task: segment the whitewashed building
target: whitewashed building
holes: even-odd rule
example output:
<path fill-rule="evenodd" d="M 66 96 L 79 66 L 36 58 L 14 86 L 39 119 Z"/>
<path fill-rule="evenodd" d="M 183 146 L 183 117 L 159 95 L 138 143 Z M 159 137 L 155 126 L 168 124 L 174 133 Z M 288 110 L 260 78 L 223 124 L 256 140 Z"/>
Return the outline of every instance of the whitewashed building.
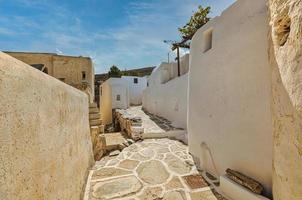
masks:
<path fill-rule="evenodd" d="M 120 77 L 122 78 L 110 78 L 100 85 L 100 108 L 103 121 L 104 125 L 112 123 L 112 109 L 120 108 L 121 109 L 125 109 L 132 105 L 138 105 L 142 104 L 142 91 L 146 88 L 147 84 L 147 78 L 145 77 L 125 76 Z"/>
<path fill-rule="evenodd" d="M 178 66 L 177 62 L 169 63 L 164 62 L 158 67 L 154 69 L 152 73 L 148 78 L 148 87 L 144 90 L 143 95 L 143 108 L 149 112 L 156 115 L 163 117 L 171 121 L 175 127 L 186 129 L 187 127 L 187 95 L 188 81 L 189 59 L 189 53 L 180 58 L 180 76 L 178 76 Z"/>
<path fill-rule="evenodd" d="M 191 42 L 190 57 L 188 108 L 188 133 L 189 149 L 201 168 L 223 179 L 226 169 L 231 168 L 239 171 L 257 180 L 265 186 L 265 195 L 270 196 L 272 187 L 272 143 L 271 100 L 270 66 L 268 60 L 268 42 L 267 37 L 269 28 L 266 1 L 238 0 L 219 16 L 214 18 L 196 32 Z M 251 198 L 243 195 L 251 194 L 240 189 L 231 189 L 221 181 L 221 186 L 225 193 L 233 199 L 261 199 L 256 197 Z"/>

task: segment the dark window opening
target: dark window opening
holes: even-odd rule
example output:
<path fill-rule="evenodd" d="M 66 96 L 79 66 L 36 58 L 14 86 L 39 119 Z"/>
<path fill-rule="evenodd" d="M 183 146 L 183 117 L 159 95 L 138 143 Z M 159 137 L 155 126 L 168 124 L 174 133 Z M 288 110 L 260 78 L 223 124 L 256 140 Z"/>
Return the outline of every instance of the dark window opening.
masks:
<path fill-rule="evenodd" d="M 86 78 L 86 72 L 84 71 L 82 71 L 82 80 L 85 80 Z"/>
<path fill-rule="evenodd" d="M 134 83 L 137 84 L 138 82 L 138 78 L 134 78 Z"/>
<path fill-rule="evenodd" d="M 43 72 L 47 74 L 48 74 L 48 68 L 45 67 L 42 71 Z"/>
<path fill-rule="evenodd" d="M 58 78 L 60 81 L 65 82 L 65 78 Z"/>
<path fill-rule="evenodd" d="M 48 70 L 47 67 L 44 66 L 44 64 L 31 64 L 32 68 L 33 66 L 34 68 L 39 70 L 47 74 L 48 74 Z"/>
<path fill-rule="evenodd" d="M 119 94 L 116 96 L 116 100 L 119 101 L 120 101 L 121 98 Z"/>
<path fill-rule="evenodd" d="M 212 39 L 213 33 L 213 29 L 211 29 L 204 32 L 204 52 L 205 52 L 211 49 L 212 47 L 212 41 L 213 37 Z"/>

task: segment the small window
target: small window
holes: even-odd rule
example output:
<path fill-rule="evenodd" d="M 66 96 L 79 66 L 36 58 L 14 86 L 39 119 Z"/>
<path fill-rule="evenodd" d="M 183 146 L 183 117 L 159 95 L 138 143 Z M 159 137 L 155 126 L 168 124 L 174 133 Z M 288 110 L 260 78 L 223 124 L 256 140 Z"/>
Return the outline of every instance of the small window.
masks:
<path fill-rule="evenodd" d="M 211 29 L 206 31 L 205 31 L 203 36 L 204 38 L 203 43 L 204 41 L 204 52 L 206 52 L 212 48 L 212 41 L 213 29 Z"/>
<path fill-rule="evenodd" d="M 119 93 L 116 97 L 116 101 L 120 101 L 120 98 L 121 100 Z"/>
<path fill-rule="evenodd" d="M 82 80 L 85 80 L 86 78 L 86 72 L 84 71 L 82 71 Z"/>
<path fill-rule="evenodd" d="M 147 87 L 149 87 L 149 82 L 147 80 Z"/>
<path fill-rule="evenodd" d="M 48 74 L 48 70 L 47 67 L 44 66 L 44 64 L 31 64 L 31 66 L 47 74 Z"/>
<path fill-rule="evenodd" d="M 65 82 L 65 78 L 58 78 L 60 81 Z"/>
<path fill-rule="evenodd" d="M 138 78 L 134 78 L 134 84 L 137 84 L 138 82 Z"/>

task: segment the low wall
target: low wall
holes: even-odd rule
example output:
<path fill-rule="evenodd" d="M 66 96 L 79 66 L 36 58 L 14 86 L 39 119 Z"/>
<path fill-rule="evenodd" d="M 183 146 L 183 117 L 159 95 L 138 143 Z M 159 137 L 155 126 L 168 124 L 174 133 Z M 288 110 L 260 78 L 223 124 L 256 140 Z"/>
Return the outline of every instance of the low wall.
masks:
<path fill-rule="evenodd" d="M 88 118 L 88 98 L 84 93 L 13 58 L 4 53 L 0 52 L 0 162 L 0 198 L 5 200 L 32 199 L 80 199 L 82 194 L 88 172 L 88 168 L 93 164 L 93 157 Z"/>
<path fill-rule="evenodd" d="M 143 95 L 143 108 L 149 112 L 156 115 L 163 117 L 171 121 L 173 125 L 177 127 L 187 129 L 187 97 L 188 77 L 188 73 L 179 77 L 177 77 L 163 84 L 157 84 L 151 85 L 144 90 Z"/>

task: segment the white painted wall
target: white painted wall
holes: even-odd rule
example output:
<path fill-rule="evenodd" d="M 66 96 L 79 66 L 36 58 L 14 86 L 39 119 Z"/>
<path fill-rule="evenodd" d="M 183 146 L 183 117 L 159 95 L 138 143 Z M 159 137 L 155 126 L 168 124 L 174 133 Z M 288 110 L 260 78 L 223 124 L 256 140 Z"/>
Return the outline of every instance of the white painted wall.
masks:
<path fill-rule="evenodd" d="M 147 77 L 126 76 L 123 76 L 120 78 L 126 82 L 127 82 L 129 90 L 129 97 L 130 105 L 141 105 L 142 103 L 142 95 L 143 91 L 147 86 Z M 136 79 L 139 81 L 136 83 L 134 83 L 134 79 Z"/>
<path fill-rule="evenodd" d="M 165 118 L 171 121 L 173 125 L 177 127 L 187 129 L 187 98 L 188 76 L 187 72 L 189 64 L 189 53 L 181 58 L 181 75 L 179 78 L 177 75 L 177 63 L 162 63 L 159 67 L 154 69 L 148 80 L 149 85 L 143 93 L 143 108 L 154 114 Z"/>
<path fill-rule="evenodd" d="M 123 76 L 120 78 L 111 78 L 104 82 L 100 87 L 100 108 L 103 122 L 105 125 L 112 123 L 112 109 L 125 109 L 129 108 L 131 104 L 133 105 L 137 105 L 141 104 L 142 100 L 142 93 L 144 89 L 145 89 L 147 85 L 147 81 L 146 77 Z M 138 78 L 138 83 L 134 85 L 134 78 Z M 120 100 L 117 100 L 117 95 L 120 95 Z"/>
<path fill-rule="evenodd" d="M 188 134 L 190 152 L 199 159 L 201 167 L 210 172 L 217 175 L 223 175 L 227 168 L 235 169 L 261 182 L 266 188 L 267 193 L 271 193 L 272 179 L 272 131 L 270 103 L 271 90 L 270 77 L 270 69 L 268 61 L 268 44 L 267 39 L 268 29 L 266 1 L 237 0 L 233 5 L 223 12 L 221 16 L 213 19 L 199 30 L 194 36 L 191 43 L 189 79 Z M 204 53 L 205 35 L 209 30 L 213 30 L 212 48 Z"/>

